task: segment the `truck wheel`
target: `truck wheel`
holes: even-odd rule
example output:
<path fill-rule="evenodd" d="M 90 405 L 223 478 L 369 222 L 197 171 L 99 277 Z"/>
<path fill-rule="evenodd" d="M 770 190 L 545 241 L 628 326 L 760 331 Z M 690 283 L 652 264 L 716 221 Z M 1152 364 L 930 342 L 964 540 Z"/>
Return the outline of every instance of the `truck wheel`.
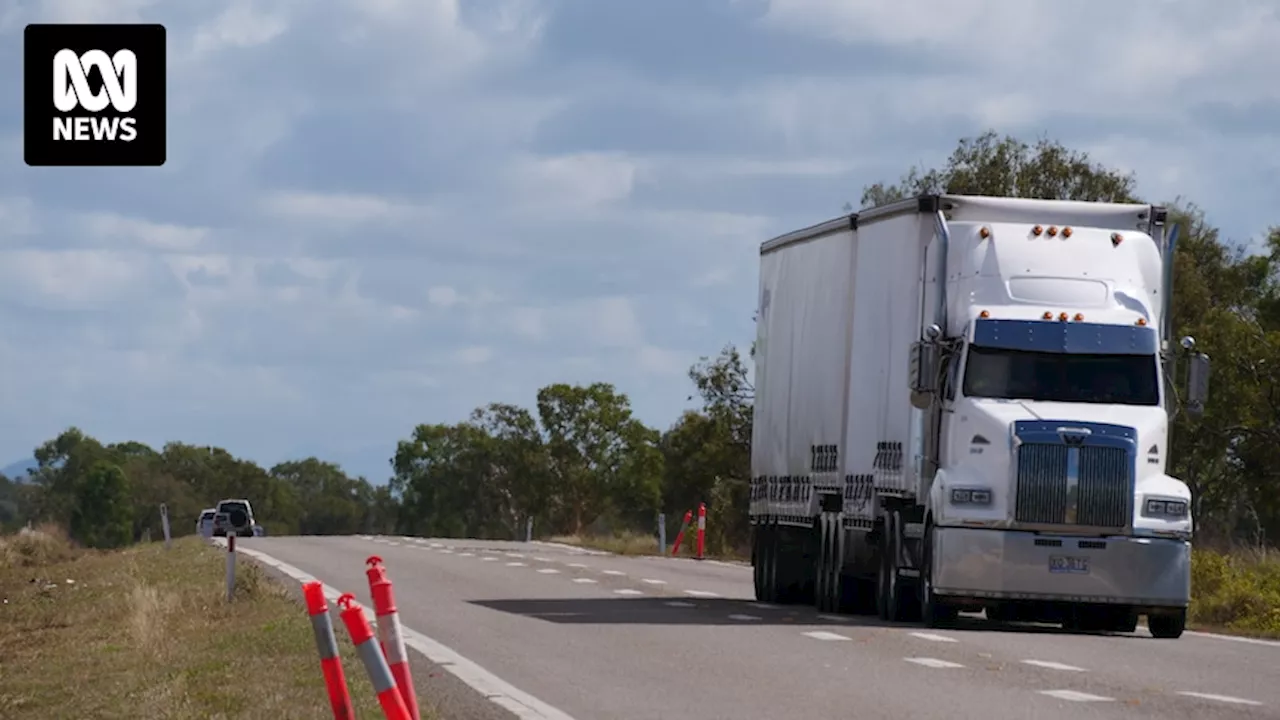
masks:
<path fill-rule="evenodd" d="M 763 570 L 764 564 L 763 541 L 765 531 L 763 525 L 756 525 L 753 530 L 752 547 L 753 583 L 754 595 L 757 601 L 764 601 L 764 575 Z"/>
<path fill-rule="evenodd" d="M 933 628 L 945 626 L 955 621 L 958 616 L 958 609 L 933 594 L 932 561 L 933 529 L 930 524 L 926 529 L 922 541 L 921 564 L 919 572 L 920 615 L 924 625 Z"/>
<path fill-rule="evenodd" d="M 804 558 L 803 536 L 800 529 L 788 526 L 780 526 L 777 531 L 777 548 L 775 555 L 776 601 L 781 604 L 795 604 L 801 601 L 805 575 L 803 566 Z"/>
<path fill-rule="evenodd" d="M 1153 637 L 1161 639 L 1177 639 L 1185 632 L 1187 610 L 1184 608 L 1174 611 L 1148 615 L 1148 627 Z"/>
<path fill-rule="evenodd" d="M 819 515 L 819 549 L 816 568 L 815 605 L 819 611 L 832 613 L 840 611 L 844 594 L 842 573 L 843 559 L 843 534 L 837 513 L 824 512 Z"/>
<path fill-rule="evenodd" d="M 762 592 L 761 602 L 775 602 L 777 591 L 777 525 L 770 524 L 765 527 L 761 549 L 762 583 Z"/>
<path fill-rule="evenodd" d="M 917 607 L 913 597 L 908 588 L 904 586 L 898 573 L 901 548 L 901 520 L 899 512 L 895 511 L 886 515 L 884 523 L 884 533 L 881 554 L 880 573 L 878 582 L 877 605 L 878 614 L 881 619 L 892 622 L 910 621 Z"/>

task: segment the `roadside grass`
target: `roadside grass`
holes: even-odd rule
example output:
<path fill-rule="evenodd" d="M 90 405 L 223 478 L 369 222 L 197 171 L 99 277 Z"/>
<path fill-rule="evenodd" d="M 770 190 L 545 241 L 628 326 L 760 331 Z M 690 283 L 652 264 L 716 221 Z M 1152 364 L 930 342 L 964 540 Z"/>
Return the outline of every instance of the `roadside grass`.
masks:
<path fill-rule="evenodd" d="M 1190 624 L 1195 628 L 1261 637 L 1280 638 L 1280 551 L 1263 549 L 1235 548 L 1226 553 L 1208 549 L 1194 549 L 1192 556 L 1192 603 L 1189 615 Z"/>
<path fill-rule="evenodd" d="M 1260 637 L 1280 638 L 1280 551 L 1237 548 L 1227 552 L 1198 548 L 1193 550 L 1192 575 L 1192 601 L 1188 623 L 1195 629 Z M 610 536 L 575 535 L 555 537 L 550 541 L 631 556 L 658 554 L 656 537 L 648 534 L 625 532 Z M 746 562 L 751 558 L 739 553 L 724 553 L 708 557 Z M 692 556 L 691 538 L 685 537 L 680 556 Z"/>
<path fill-rule="evenodd" d="M 193 536 L 175 540 L 170 551 L 157 541 L 114 552 L 77 549 L 56 527 L 44 527 L 0 539 L 0 690 L 0 716 L 9 720 L 65 717 L 175 719 L 198 718 L 309 719 L 332 717 L 309 618 L 299 598 L 246 558 L 237 563 L 237 593 L 232 604 L 225 599 L 225 552 Z M 382 717 L 376 698 L 343 625 L 334 613 L 335 634 L 357 717 Z M 422 718 L 436 717 L 427 703 Z"/>

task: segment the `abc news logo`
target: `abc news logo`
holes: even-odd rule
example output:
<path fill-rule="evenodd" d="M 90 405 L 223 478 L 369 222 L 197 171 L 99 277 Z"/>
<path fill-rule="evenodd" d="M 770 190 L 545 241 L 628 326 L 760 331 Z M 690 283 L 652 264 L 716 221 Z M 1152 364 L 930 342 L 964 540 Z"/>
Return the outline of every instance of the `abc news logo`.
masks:
<path fill-rule="evenodd" d="M 58 141 L 117 141 L 132 142 L 137 138 L 136 119 L 127 115 L 134 110 L 138 101 L 136 54 L 129 50 L 119 50 L 112 57 L 100 50 L 92 50 L 80 55 L 69 49 L 62 49 L 53 58 L 53 99 L 55 107 L 62 113 L 71 113 L 79 108 L 91 113 L 100 113 L 110 105 L 121 116 L 70 116 L 53 118 L 53 140 Z M 102 78 L 102 89 L 96 93 L 92 91 L 87 71 L 91 68 L 98 69 Z"/>
<path fill-rule="evenodd" d="M 162 25 L 28 25 L 24 37 L 24 72 L 25 158 L 28 165 L 69 166 L 163 166 L 166 156 L 166 33 Z"/>

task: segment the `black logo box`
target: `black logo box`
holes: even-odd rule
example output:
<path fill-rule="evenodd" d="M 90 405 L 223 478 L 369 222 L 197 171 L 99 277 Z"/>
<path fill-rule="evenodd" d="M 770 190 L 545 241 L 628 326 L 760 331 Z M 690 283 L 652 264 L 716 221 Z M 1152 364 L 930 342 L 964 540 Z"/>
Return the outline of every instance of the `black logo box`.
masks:
<path fill-rule="evenodd" d="M 160 166 L 165 163 L 167 152 L 167 34 L 162 24 L 31 24 L 26 26 L 24 36 L 24 157 L 28 166 Z M 122 49 L 133 51 L 137 62 L 137 104 L 131 112 L 122 114 L 110 106 L 97 113 L 90 113 L 80 108 L 68 113 L 59 112 L 53 101 L 53 57 L 64 48 L 80 54 L 98 49 L 110 56 Z M 55 119 L 86 116 L 106 119 L 128 117 L 134 118 L 137 137 L 131 141 L 115 140 L 55 141 L 53 131 Z M 101 80 L 91 69 L 89 85 L 100 88 Z"/>

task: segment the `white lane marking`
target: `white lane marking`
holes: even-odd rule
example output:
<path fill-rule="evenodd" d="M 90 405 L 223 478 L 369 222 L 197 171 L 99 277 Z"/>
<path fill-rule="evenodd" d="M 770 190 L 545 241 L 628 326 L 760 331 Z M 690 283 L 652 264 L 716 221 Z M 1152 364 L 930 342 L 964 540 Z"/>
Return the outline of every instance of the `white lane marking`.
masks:
<path fill-rule="evenodd" d="M 1198 631 L 1187 630 L 1183 632 L 1185 635 L 1223 640 L 1235 642 L 1280 648 L 1280 641 L 1249 637 L 1228 635 Z M 1139 625 L 1137 629 L 1150 631 L 1144 626 Z"/>
<path fill-rule="evenodd" d="M 400 542 L 396 541 L 387 541 L 387 544 L 394 546 L 400 546 L 401 544 Z"/>
<path fill-rule="evenodd" d="M 447 548 L 439 550 L 440 553 L 445 554 L 453 554 L 454 550 L 452 549 Z"/>
<path fill-rule="evenodd" d="M 577 578 L 573 579 L 573 583 L 586 584 L 595 584 L 596 580 L 589 578 Z"/>
<path fill-rule="evenodd" d="M 430 543 L 430 547 L 435 548 L 440 548 L 444 546 L 440 543 L 436 543 L 432 542 L 434 543 Z"/>
<path fill-rule="evenodd" d="M 920 639 L 934 642 L 955 643 L 959 641 L 954 638 L 931 633 L 919 632 L 911 632 L 910 635 Z"/>
<path fill-rule="evenodd" d="M 554 568 L 542 568 L 537 570 L 538 573 L 543 574 L 558 574 L 560 571 Z"/>
<path fill-rule="evenodd" d="M 770 610 L 772 611 L 781 610 L 782 608 L 776 605 L 766 603 L 756 602 L 751 604 L 757 608 L 764 610 Z"/>
<path fill-rule="evenodd" d="M 541 557 L 534 557 L 533 559 L 538 562 L 553 562 L 553 560 L 549 558 Z"/>
<path fill-rule="evenodd" d="M 515 561 L 506 563 L 506 567 L 522 567 L 526 566 L 526 563 Z"/>
<path fill-rule="evenodd" d="M 1043 691 L 1037 691 L 1041 694 L 1063 700 L 1078 702 L 1111 702 L 1115 699 L 1072 690 L 1045 690 Z"/>
<path fill-rule="evenodd" d="M 568 563 L 568 567 L 583 569 L 588 567 L 587 565 L 580 563 Z"/>
<path fill-rule="evenodd" d="M 480 559 L 482 559 L 482 561 L 496 561 L 499 559 L 496 557 L 490 556 L 486 556 Z"/>
<path fill-rule="evenodd" d="M 401 629 L 405 644 L 453 674 L 466 684 L 496 704 L 512 713 L 521 720 L 575 720 L 572 716 L 511 685 L 450 648 L 429 637 L 403 625 Z M 315 577 L 259 551 L 247 548 L 238 548 L 239 552 L 275 567 L 301 583 L 317 581 Z M 325 583 L 323 587 L 325 595 L 332 604 L 342 595 L 341 591 Z M 372 608 L 355 602 L 372 622 L 375 618 Z M 213 538 L 216 544 L 222 538 Z"/>
<path fill-rule="evenodd" d="M 801 634 L 814 639 L 828 641 L 832 641 L 851 640 L 851 638 L 831 632 L 823 631 L 808 631 Z"/>
<path fill-rule="evenodd" d="M 632 596 L 643 595 L 641 591 L 633 589 L 626 588 L 622 589 L 618 589 L 613 591 L 615 594 Z"/>
<path fill-rule="evenodd" d="M 508 553 L 505 553 L 507 557 L 518 558 L 523 558 L 524 556 L 523 554 L 511 552 L 506 552 Z"/>
<path fill-rule="evenodd" d="M 1197 698 L 1233 704 L 1238 704 L 1252 706 L 1260 706 L 1264 703 L 1247 699 L 1230 696 L 1206 693 L 1202 693 L 1189 691 L 1180 691 L 1176 694 Z"/>
<path fill-rule="evenodd" d="M 850 618 L 836 615 L 821 614 L 816 617 L 825 620 L 835 622 L 845 623 L 850 622 Z"/>
<path fill-rule="evenodd" d="M 667 584 L 666 581 L 658 579 L 652 579 L 646 578 L 641 580 L 642 582 L 653 585 L 663 585 Z"/>
<path fill-rule="evenodd" d="M 909 657 L 903 659 L 909 662 L 936 669 L 964 668 L 962 664 L 935 658 L 921 657 Z"/>
<path fill-rule="evenodd" d="M 625 572 L 614 570 L 603 570 L 602 573 L 607 575 L 616 576 L 625 576 L 626 574 Z"/>
<path fill-rule="evenodd" d="M 694 603 L 683 601 L 670 601 L 663 603 L 666 605 L 671 607 L 690 608 L 696 607 L 696 604 Z"/>
<path fill-rule="evenodd" d="M 459 553 L 459 557 L 473 557 L 474 555 L 475 554 L 469 552 Z"/>
<path fill-rule="evenodd" d="M 755 621 L 763 619 L 758 616 L 743 614 L 732 614 L 727 617 L 732 620 L 743 621 Z"/>
<path fill-rule="evenodd" d="M 693 597 L 709 598 L 721 597 L 716 593 L 708 591 L 694 590 L 684 590 L 684 593 Z"/>
<path fill-rule="evenodd" d="M 1029 665 L 1051 669 L 1074 672 L 1086 672 L 1086 669 L 1052 661 L 1045 661 L 1030 659 L 1025 659 L 1020 662 Z"/>

